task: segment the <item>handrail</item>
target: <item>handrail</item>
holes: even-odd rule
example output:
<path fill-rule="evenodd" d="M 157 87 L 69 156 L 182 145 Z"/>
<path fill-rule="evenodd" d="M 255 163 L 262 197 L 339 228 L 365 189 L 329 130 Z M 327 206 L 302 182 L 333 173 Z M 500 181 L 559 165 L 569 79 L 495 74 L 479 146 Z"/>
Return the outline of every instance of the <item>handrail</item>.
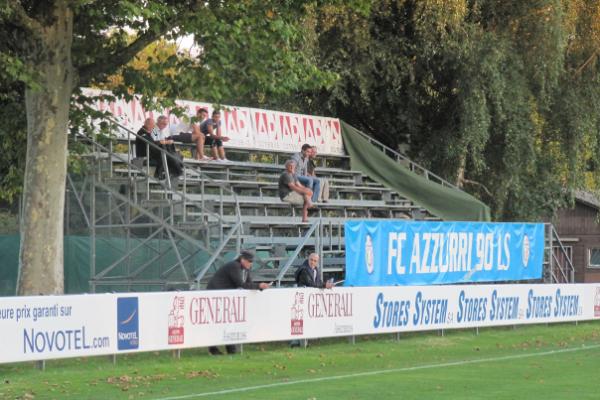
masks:
<path fill-rule="evenodd" d="M 375 144 L 382 148 L 384 151 L 388 151 L 392 153 L 395 157 L 397 161 L 401 160 L 409 163 L 411 170 L 418 169 L 422 171 L 425 175 L 426 179 L 431 180 L 431 176 L 432 177 L 436 178 L 442 186 L 447 186 L 455 189 L 460 190 L 457 186 L 449 182 L 417 163 L 395 150 L 375 139 L 369 136 L 362 132 L 357 130 L 361 135 L 367 139 L 370 143 Z"/>
<path fill-rule="evenodd" d="M 226 185 L 220 182 L 216 182 L 215 180 L 208 176 L 191 168 L 186 167 L 184 162 L 183 166 L 184 170 L 186 170 L 196 177 L 206 180 L 218 186 L 228 192 L 232 195 L 236 204 L 236 207 L 239 211 L 239 202 L 237 197 L 237 193 Z M 129 134 L 137 138 L 141 138 L 139 135 L 117 121 L 110 118 L 108 119 L 120 128 L 124 130 Z M 180 161 L 177 157 L 172 154 L 154 143 L 148 143 L 158 149 L 161 153 L 170 158 L 176 161 Z M 238 213 L 237 217 L 238 221 L 242 219 Z M 130 146 L 128 143 L 128 148 Z"/>
<path fill-rule="evenodd" d="M 173 160 L 178 162 L 182 160 L 154 143 L 149 142 L 135 132 L 112 118 L 106 117 L 106 119 L 126 132 L 130 135 L 132 135 L 136 138 L 143 139 L 147 145 L 161 152 L 161 157 L 164 161 L 164 157 L 169 157 Z M 191 168 L 186 167 L 185 163 L 183 163 L 184 175 L 186 171 L 190 173 L 194 176 L 210 182 L 218 186 L 231 194 L 234 199 L 237 211 L 240 209 L 237 193 L 226 185 L 220 182 L 216 182 L 215 180 L 208 176 Z M 241 216 L 239 212 L 236 215 L 237 221 L 241 221 Z M 131 154 L 130 149 L 130 143 L 128 140 L 128 156 Z M 168 174 L 168 167 L 165 162 L 165 170 Z M 173 190 L 170 186 L 170 179 L 167 190 Z M 222 215 L 219 215 L 219 219 L 223 223 Z M 186 196 L 185 196 L 187 201 L 191 200 Z M 126 164 L 130 165 L 131 164 L 128 160 Z M 117 152 L 113 154 L 117 157 Z M 175 191 L 177 194 L 181 194 L 179 192 Z M 218 215 L 216 212 L 212 214 Z M 86 137 L 88 136 L 82 135 L 82 136 Z"/>
<path fill-rule="evenodd" d="M 574 283 L 574 277 L 575 269 L 572 263 L 571 259 L 568 255 L 553 224 L 547 224 L 549 225 L 552 237 L 558 242 L 558 248 L 560 248 L 561 253 L 567 261 L 568 272 L 570 273 L 570 277 L 567 277 L 565 272 L 562 267 L 559 265 L 564 278 L 569 282 Z M 552 251 L 552 256 L 558 260 Z"/>
<path fill-rule="evenodd" d="M 117 153 L 112 152 L 112 151 L 101 144 L 92 139 L 87 136 L 82 134 L 77 135 L 81 137 L 92 142 L 93 145 L 107 152 L 111 157 L 115 157 L 120 161 L 128 164 L 128 168 L 140 173 L 144 174 L 148 179 L 149 177 L 144 170 L 129 162 L 122 157 Z M 179 192 L 176 190 L 170 189 L 162 182 L 158 179 L 157 183 L 162 186 L 165 191 L 170 190 L 182 198 L 186 198 L 190 202 L 190 198 L 184 193 Z M 208 214 L 211 214 L 218 218 L 222 222 L 222 218 L 220 215 L 209 210 L 204 209 L 202 210 Z"/>
<path fill-rule="evenodd" d="M 222 241 L 218 248 L 213 252 L 213 254 L 200 270 L 194 271 L 193 275 L 196 275 L 194 281 L 198 289 L 201 280 L 204 276 L 210 267 L 216 260 L 220 255 L 223 250 L 229 241 L 233 236 L 240 228 L 242 226 L 242 222 L 238 221 L 234 227 L 229 231 L 227 235 Z"/>
<path fill-rule="evenodd" d="M 313 222 L 313 223 L 307 232 L 304 236 L 302 241 L 298 245 L 286 263 L 283 267 L 280 272 L 276 277 L 277 287 L 281 287 L 281 280 L 287 271 L 291 266 L 293 262 L 297 257 L 301 250 L 312 235 L 316 228 L 322 224 L 320 219 Z"/>

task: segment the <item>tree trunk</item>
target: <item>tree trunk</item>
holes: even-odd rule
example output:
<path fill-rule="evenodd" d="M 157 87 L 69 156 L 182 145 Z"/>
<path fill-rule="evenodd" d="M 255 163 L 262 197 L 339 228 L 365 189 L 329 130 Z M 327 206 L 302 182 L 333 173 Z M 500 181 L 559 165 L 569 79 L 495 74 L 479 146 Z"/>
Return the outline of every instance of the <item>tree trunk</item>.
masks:
<path fill-rule="evenodd" d="M 21 241 L 19 265 L 18 295 L 59 294 L 64 292 L 63 236 L 68 124 L 70 99 L 73 86 L 73 70 L 71 60 L 71 49 L 73 16 L 65 1 L 56 1 L 52 10 L 51 25 L 43 25 L 41 38 L 37 43 L 31 63 L 39 76 L 40 89 L 26 89 L 27 131 L 27 159 L 24 181 L 23 204 L 23 217 L 21 221 Z"/>

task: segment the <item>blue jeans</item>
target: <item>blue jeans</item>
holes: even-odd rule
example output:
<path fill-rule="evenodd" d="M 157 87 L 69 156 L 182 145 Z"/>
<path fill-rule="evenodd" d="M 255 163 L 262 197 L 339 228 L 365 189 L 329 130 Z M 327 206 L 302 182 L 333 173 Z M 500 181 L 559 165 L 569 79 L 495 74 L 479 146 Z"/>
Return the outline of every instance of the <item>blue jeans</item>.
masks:
<path fill-rule="evenodd" d="M 319 196 L 320 190 L 320 181 L 318 178 L 310 176 L 297 176 L 298 181 L 303 185 L 313 191 L 313 194 L 311 200 L 313 203 L 317 202 Z"/>

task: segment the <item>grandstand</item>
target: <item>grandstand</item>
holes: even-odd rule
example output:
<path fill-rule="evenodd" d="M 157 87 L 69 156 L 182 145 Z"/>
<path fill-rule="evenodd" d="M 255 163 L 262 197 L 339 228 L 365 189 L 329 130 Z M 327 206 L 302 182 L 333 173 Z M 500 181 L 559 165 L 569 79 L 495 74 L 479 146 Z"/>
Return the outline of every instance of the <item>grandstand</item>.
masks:
<path fill-rule="evenodd" d="M 90 281 L 90 292 L 186 289 L 191 286 L 202 288 L 218 266 L 235 256 L 243 248 L 256 249 L 257 256 L 253 273 L 256 280 L 274 281 L 279 287 L 292 283 L 294 267 L 301 263 L 310 251 L 321 253 L 322 273 L 337 280 L 343 279 L 345 259 L 344 242 L 344 222 L 353 219 L 375 219 L 442 220 L 440 217 L 389 187 L 383 185 L 359 170 L 352 169 L 349 155 L 325 155 L 318 158 L 317 175 L 327 177 L 330 183 L 331 199 L 309 213 L 309 223 L 302 223 L 299 211 L 277 197 L 277 182 L 285 161 L 292 154 L 286 152 L 227 148 L 230 163 L 200 162 L 185 157 L 183 175 L 173 180 L 168 174 L 161 180 L 154 178 L 153 167 L 136 157 L 133 144 L 135 133 L 116 123 L 121 132 L 126 131 L 128 139 L 112 140 L 79 136 L 76 140 L 87 148 L 84 157 L 88 166 L 86 173 L 68 175 L 65 227 L 66 242 L 75 241 L 89 261 L 90 268 L 89 277 L 81 274 L 80 280 Z M 560 242 L 553 228 L 548 226 L 545 282 L 573 282 L 572 267 L 569 259 L 561 256 Z M 379 157 L 388 157 L 404 167 L 417 177 L 454 192 L 461 190 L 412 161 L 361 133 L 366 140 L 379 151 Z M 161 150 L 164 163 L 171 155 Z"/>

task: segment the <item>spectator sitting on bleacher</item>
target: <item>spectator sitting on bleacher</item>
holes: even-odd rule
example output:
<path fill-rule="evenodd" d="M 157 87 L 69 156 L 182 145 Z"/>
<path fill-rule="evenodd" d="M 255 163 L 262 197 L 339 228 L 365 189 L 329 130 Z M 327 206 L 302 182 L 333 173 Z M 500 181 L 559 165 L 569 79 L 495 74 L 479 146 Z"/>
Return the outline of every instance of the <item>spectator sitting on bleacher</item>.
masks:
<path fill-rule="evenodd" d="M 181 130 L 185 129 L 188 132 L 180 132 L 179 134 L 170 136 L 171 139 L 177 142 L 186 143 L 196 143 L 196 150 L 195 159 L 199 161 L 207 161 L 211 160 L 210 157 L 205 156 L 204 153 L 205 137 L 200 130 L 199 125 L 207 119 L 208 115 L 208 110 L 205 108 L 201 108 L 196 111 L 196 116 L 192 121 L 189 125 L 184 125 Z M 194 119 L 198 122 L 194 123 Z"/>
<path fill-rule="evenodd" d="M 285 164 L 285 170 L 281 175 L 278 182 L 278 190 L 280 199 L 285 202 L 295 205 L 303 207 L 302 212 L 302 222 L 308 222 L 308 208 L 312 207 L 311 198 L 313 194 L 311 190 L 300 184 L 295 174 L 296 162 L 293 160 L 287 160 Z"/>
<path fill-rule="evenodd" d="M 323 177 L 319 177 L 320 185 L 320 189 L 318 198 L 318 202 L 328 202 L 330 197 L 329 184 L 328 179 Z M 315 159 L 317 155 L 317 150 L 316 146 L 312 146 L 308 155 L 308 159 L 307 172 L 309 176 L 316 177 L 316 166 Z"/>
<path fill-rule="evenodd" d="M 147 158 L 148 165 L 153 166 L 157 166 L 161 164 L 161 158 L 160 151 L 149 144 L 155 144 L 152 134 L 155 124 L 153 118 L 147 118 L 145 121 L 143 126 L 138 130 L 135 142 L 136 158 Z M 149 157 L 146 152 L 147 146 L 149 147 Z"/>
<path fill-rule="evenodd" d="M 297 179 L 300 183 L 308 188 L 313 192 L 311 201 L 314 203 L 317 202 L 319 196 L 320 190 L 320 182 L 318 178 L 308 175 L 308 168 L 307 168 L 309 159 L 308 155 L 310 151 L 311 147 L 309 144 L 304 144 L 301 149 L 301 152 L 294 154 L 291 159 L 296 162 L 296 175 Z"/>
<path fill-rule="evenodd" d="M 212 118 L 206 120 L 200 124 L 200 130 L 205 137 L 205 143 L 211 147 L 211 153 L 214 159 L 218 161 L 226 162 L 230 161 L 226 158 L 223 143 L 229 140 L 229 138 L 222 135 L 221 124 L 221 114 L 219 110 L 214 110 L 212 114 Z"/>
<path fill-rule="evenodd" d="M 180 176 L 183 171 L 183 162 L 181 161 L 181 157 L 177 152 L 174 146 L 174 140 L 168 134 L 168 118 L 162 115 L 158 117 L 155 128 L 152 131 L 152 136 L 155 143 L 160 146 L 174 157 L 166 156 L 169 173 L 174 176 Z M 159 162 L 155 176 L 159 177 L 164 168 L 162 162 Z"/>

